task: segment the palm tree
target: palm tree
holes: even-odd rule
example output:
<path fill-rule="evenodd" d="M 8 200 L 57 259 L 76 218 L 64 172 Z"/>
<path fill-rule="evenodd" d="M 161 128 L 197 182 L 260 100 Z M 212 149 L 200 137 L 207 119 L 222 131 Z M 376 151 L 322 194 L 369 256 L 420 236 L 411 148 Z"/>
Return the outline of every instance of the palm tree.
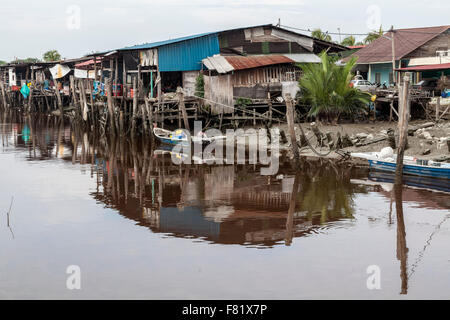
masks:
<path fill-rule="evenodd" d="M 374 30 L 369 33 L 364 40 L 364 42 L 365 44 L 369 44 L 375 40 L 381 37 L 384 33 L 381 24 L 379 30 Z"/>
<path fill-rule="evenodd" d="M 311 36 L 320 40 L 331 42 L 332 40 L 331 36 L 328 33 L 322 32 L 320 28 L 316 29 L 315 29 L 311 32 Z"/>
<path fill-rule="evenodd" d="M 339 66 L 324 52 L 320 54 L 321 64 L 303 64 L 298 66 L 303 70 L 303 74 L 299 81 L 299 85 L 303 93 L 303 98 L 311 107 L 309 111 L 309 116 L 334 116 L 337 122 L 341 114 L 346 114 L 353 115 L 365 107 L 370 101 L 370 94 L 364 92 L 349 86 L 353 76 L 352 71 L 358 59 L 354 57 L 343 66 Z"/>
<path fill-rule="evenodd" d="M 341 45 L 349 47 L 347 46 L 355 46 L 356 41 L 355 37 L 351 36 L 347 36 L 349 37 L 344 38 L 341 43 Z"/>
<path fill-rule="evenodd" d="M 44 61 L 49 62 L 57 61 L 61 60 L 61 56 L 58 52 L 57 50 L 51 50 L 44 53 L 43 57 Z"/>

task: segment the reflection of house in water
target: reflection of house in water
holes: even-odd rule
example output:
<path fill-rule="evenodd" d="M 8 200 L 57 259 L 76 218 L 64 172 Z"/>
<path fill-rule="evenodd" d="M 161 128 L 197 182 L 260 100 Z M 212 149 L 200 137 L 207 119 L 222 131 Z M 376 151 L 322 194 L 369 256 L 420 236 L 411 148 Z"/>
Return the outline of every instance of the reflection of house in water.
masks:
<path fill-rule="evenodd" d="M 194 235 L 197 237 L 205 237 L 214 240 L 218 240 L 220 235 L 220 223 L 209 219 L 204 216 L 202 208 L 198 207 L 185 207 L 181 209 L 174 207 L 165 208 L 165 207 L 160 208 L 159 229 L 158 231 L 164 233 L 171 233 L 177 235 L 187 236 Z"/>
<path fill-rule="evenodd" d="M 43 152 L 30 153 L 33 160 L 46 160 L 58 158 L 70 163 L 90 164 L 92 177 L 98 185 L 91 193 L 93 198 L 118 212 L 125 217 L 156 232 L 178 237 L 199 238 L 216 243 L 271 246 L 283 242 L 288 238 L 305 236 L 314 232 L 330 222 L 345 219 L 352 219 L 353 205 L 352 198 L 355 193 L 365 192 L 365 188 L 350 184 L 350 177 L 355 174 L 341 168 L 337 171 L 329 164 L 312 163 L 300 169 L 298 189 L 294 190 L 294 171 L 288 160 L 281 162 L 278 176 L 260 176 L 260 167 L 251 165 L 210 166 L 206 165 L 179 166 L 173 165 L 170 157 L 156 156 L 152 153 L 150 142 L 137 139 L 127 140 L 121 137 L 103 137 L 85 133 L 79 129 L 67 127 L 57 121 L 47 123 L 43 120 L 29 122 L 31 142 L 26 144 L 21 140 L 13 147 L 33 150 L 33 146 L 47 151 L 47 158 Z M 15 132 L 22 132 L 25 122 L 20 122 Z M 87 166 L 82 166 L 80 170 L 86 170 Z"/>

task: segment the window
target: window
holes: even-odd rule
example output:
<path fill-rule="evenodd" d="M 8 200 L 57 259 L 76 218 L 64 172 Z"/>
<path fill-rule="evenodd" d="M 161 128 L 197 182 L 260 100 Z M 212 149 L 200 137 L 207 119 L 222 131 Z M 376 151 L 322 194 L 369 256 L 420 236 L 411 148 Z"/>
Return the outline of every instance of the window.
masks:
<path fill-rule="evenodd" d="M 375 73 L 375 82 L 377 83 L 381 83 L 381 73 Z"/>

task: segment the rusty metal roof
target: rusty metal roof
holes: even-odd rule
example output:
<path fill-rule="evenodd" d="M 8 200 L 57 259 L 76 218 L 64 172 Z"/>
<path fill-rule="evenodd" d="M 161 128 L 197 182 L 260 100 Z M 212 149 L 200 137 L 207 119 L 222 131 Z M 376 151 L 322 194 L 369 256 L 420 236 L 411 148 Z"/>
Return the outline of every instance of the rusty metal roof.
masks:
<path fill-rule="evenodd" d="M 445 26 L 420 28 L 400 29 L 394 30 L 395 56 L 395 60 L 399 60 L 437 36 L 448 30 L 450 26 Z M 363 64 L 381 62 L 388 62 L 392 61 L 392 51 L 391 32 L 387 32 L 385 35 L 372 42 L 372 43 L 361 49 L 349 57 L 345 58 L 344 61 L 348 61 L 351 57 L 358 56 L 358 64 Z"/>
<path fill-rule="evenodd" d="M 320 63 L 320 58 L 314 54 L 310 53 L 303 54 L 294 54 L 272 55 L 239 56 L 228 56 L 216 55 L 203 59 L 202 62 L 206 67 L 207 69 L 216 71 L 220 74 L 224 74 L 232 71 L 249 69 L 273 65 L 281 64 L 304 63 Z"/>
<path fill-rule="evenodd" d="M 236 70 L 241 70 L 254 68 L 272 65 L 279 64 L 294 63 L 295 61 L 283 55 L 266 55 L 262 56 L 226 56 L 224 57 L 232 67 Z"/>

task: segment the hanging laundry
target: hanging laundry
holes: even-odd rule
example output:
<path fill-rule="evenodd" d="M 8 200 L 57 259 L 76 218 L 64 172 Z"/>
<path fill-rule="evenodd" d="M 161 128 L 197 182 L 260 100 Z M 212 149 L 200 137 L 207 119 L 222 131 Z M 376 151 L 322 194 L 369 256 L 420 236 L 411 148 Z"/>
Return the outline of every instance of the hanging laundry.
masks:
<path fill-rule="evenodd" d="M 30 93 L 30 88 L 25 84 L 23 84 L 20 90 L 20 91 L 24 97 L 26 99 L 27 99 Z"/>

